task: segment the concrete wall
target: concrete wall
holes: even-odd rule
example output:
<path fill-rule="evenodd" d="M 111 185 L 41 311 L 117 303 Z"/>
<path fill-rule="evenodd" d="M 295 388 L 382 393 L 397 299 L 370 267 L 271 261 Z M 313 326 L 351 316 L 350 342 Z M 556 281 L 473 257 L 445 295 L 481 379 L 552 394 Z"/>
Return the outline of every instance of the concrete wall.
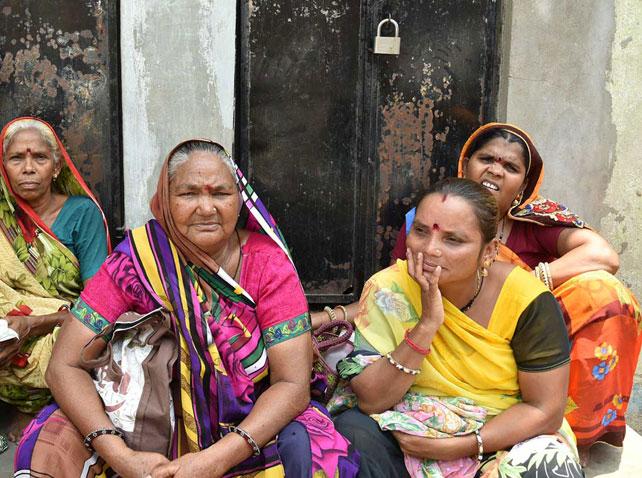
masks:
<path fill-rule="evenodd" d="M 505 28 L 503 70 L 499 110 L 499 117 L 529 130 L 544 160 L 546 171 L 543 193 L 565 204 L 578 213 L 610 240 L 621 255 L 622 266 L 619 275 L 638 295 L 642 295 L 642 269 L 638 267 L 642 259 L 642 184 L 636 172 L 642 170 L 642 156 L 633 142 L 642 122 L 642 54 L 640 29 L 642 25 L 642 4 L 637 0 L 539 0 L 508 2 Z"/>
<path fill-rule="evenodd" d="M 515 123 L 530 132 L 544 160 L 546 169 L 543 193 L 564 203 L 584 217 L 610 241 L 620 253 L 621 267 L 618 276 L 642 298 L 642 158 L 639 139 L 642 122 L 642 3 L 638 0 L 537 0 L 506 2 L 501 92 L 499 106 L 499 119 Z M 634 392 L 629 408 L 629 423 L 642 432 L 642 365 L 639 365 Z"/>
<path fill-rule="evenodd" d="M 148 201 L 155 190 L 159 170 L 165 156 L 180 140 L 196 137 L 207 137 L 218 141 L 231 151 L 233 132 L 236 3 L 228 0 L 176 0 L 169 2 L 149 0 L 131 0 L 121 3 L 121 31 L 123 134 L 125 184 L 125 220 L 128 227 L 139 225 L 149 217 Z"/>

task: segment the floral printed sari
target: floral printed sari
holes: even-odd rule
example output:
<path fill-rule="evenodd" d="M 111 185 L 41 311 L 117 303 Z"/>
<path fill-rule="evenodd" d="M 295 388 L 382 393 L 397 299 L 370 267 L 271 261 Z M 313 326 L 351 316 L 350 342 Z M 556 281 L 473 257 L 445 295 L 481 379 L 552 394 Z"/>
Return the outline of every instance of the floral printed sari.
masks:
<path fill-rule="evenodd" d="M 64 246 L 52 231 L 23 199 L 13 193 L 4 166 L 4 161 L 0 152 L 0 318 L 9 315 L 43 315 L 57 312 L 61 306 L 70 304 L 79 295 L 82 285 L 78 260 L 70 250 Z M 33 339 L 24 344 L 19 355 L 8 368 L 0 369 L 0 398 L 4 401 L 15 405 L 24 412 L 34 412 L 41 408 L 51 397 L 44 379 L 44 374 L 48 363 L 56 333 Z M 54 134 L 61 154 L 62 168 L 52 187 L 58 192 L 70 196 L 87 196 L 98 206 L 97 201 L 75 167 L 61 142 L 49 124 L 41 121 Z M 5 126 L 0 136 L 0 145 L 4 142 L 7 129 L 13 123 L 27 119 L 40 121 L 35 118 L 17 118 Z M 105 220 L 105 233 L 108 234 Z"/>

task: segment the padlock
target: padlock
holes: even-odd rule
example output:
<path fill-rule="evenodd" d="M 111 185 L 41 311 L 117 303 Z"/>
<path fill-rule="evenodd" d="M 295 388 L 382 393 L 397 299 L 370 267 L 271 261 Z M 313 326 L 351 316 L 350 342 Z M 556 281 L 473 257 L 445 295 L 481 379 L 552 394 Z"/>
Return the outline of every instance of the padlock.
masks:
<path fill-rule="evenodd" d="M 377 35 L 374 44 L 374 54 L 383 54 L 400 55 L 400 46 L 399 27 L 397 22 L 391 18 L 382 20 L 377 26 Z M 381 36 L 381 28 L 386 22 L 391 22 L 395 28 L 395 37 L 389 37 Z"/>

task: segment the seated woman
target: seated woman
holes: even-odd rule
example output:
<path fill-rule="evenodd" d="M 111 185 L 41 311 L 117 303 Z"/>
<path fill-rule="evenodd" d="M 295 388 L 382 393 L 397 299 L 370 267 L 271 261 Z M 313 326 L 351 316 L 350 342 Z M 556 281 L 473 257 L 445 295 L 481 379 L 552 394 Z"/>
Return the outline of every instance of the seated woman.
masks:
<path fill-rule="evenodd" d="M 307 303 L 296 272 L 280 232 L 263 205 L 221 146 L 206 140 L 192 140 L 177 145 L 163 165 L 151 209 L 155 219 L 130 232 L 89 283 L 71 311 L 77 320 L 66 321 L 57 342 L 47 376 L 60 410 L 48 406 L 27 431 L 16 455 L 16 469 L 44 475 L 56 469 L 59 477 L 78 477 L 86 466 L 91 477 L 103 472 L 107 465 L 122 477 L 219 476 L 356 476 L 358 466 L 346 440 L 338 434 L 320 405 L 310 404 L 311 342 Z M 181 390 L 174 399 L 177 414 L 174 456 L 131 450 L 118 435 L 102 434 L 92 440 L 94 430 L 114 430 L 88 372 L 81 367 L 80 350 L 104 327 L 127 311 L 148 312 L 161 305 L 169 311 L 179 338 L 181 358 L 174 373 Z M 243 203 L 265 235 L 236 227 Z M 202 361 L 206 373 L 192 368 Z M 96 456 L 82 445 L 86 438 Z"/>
<path fill-rule="evenodd" d="M 481 127 L 471 135 L 462 149 L 459 162 L 459 176 L 468 178 L 485 186 L 498 201 L 500 218 L 497 237 L 500 242 L 499 258 L 531 271 L 547 285 L 560 304 L 571 342 L 571 356 L 569 394 L 575 406 L 566 416 L 577 438 L 583 463 L 588 462 L 590 446 L 598 440 L 620 447 L 624 438 L 626 425 L 625 418 L 642 341 L 641 315 L 638 302 L 629 290 L 614 276 L 619 264 L 617 254 L 602 237 L 566 208 L 538 195 L 543 178 L 543 162 L 530 137 L 523 130 L 508 124 L 492 123 Z M 405 235 L 415 213 L 411 210 L 393 251 L 393 260 L 405 257 Z"/>
<path fill-rule="evenodd" d="M 47 403 L 51 396 L 45 381 L 45 374 L 58 327 L 68 314 L 61 310 L 77 298 L 84 282 L 94 275 L 107 255 L 109 246 L 105 217 L 91 192 L 72 163 L 61 142 L 50 125 L 36 118 L 18 118 L 7 124 L 0 135 L 2 147 L 0 187 L 0 319 L 7 328 L 2 328 L 10 339 L 0 342 L 0 400 L 16 406 L 21 412 L 34 413 Z"/>
<path fill-rule="evenodd" d="M 408 262 L 401 260 L 370 278 L 364 289 L 356 319 L 356 350 L 337 367 L 344 378 L 349 379 L 358 406 L 338 416 L 335 424 L 361 454 L 361 476 L 408 476 L 403 461 L 414 476 L 437 476 L 420 473 L 436 465 L 458 477 L 489 476 L 584 476 L 576 457 L 572 432 L 563 422 L 569 371 L 569 343 L 559 306 L 543 284 L 519 267 L 493 261 L 496 253 L 497 205 L 491 194 L 475 182 L 463 179 L 448 179 L 432 186 L 420 200 L 407 242 Z M 421 429 L 416 417 L 423 417 L 421 424 L 431 426 Z"/>

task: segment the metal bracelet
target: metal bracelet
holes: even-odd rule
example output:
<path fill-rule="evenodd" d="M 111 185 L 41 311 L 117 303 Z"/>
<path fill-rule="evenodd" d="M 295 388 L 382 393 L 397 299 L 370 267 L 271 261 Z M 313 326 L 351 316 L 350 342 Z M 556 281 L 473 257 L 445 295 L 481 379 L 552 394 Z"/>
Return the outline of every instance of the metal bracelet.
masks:
<path fill-rule="evenodd" d="M 336 316 L 335 312 L 331 307 L 327 306 L 325 306 L 323 310 L 327 313 L 330 319 L 330 321 L 332 321 L 336 320 Z"/>
<path fill-rule="evenodd" d="M 244 439 L 245 439 L 252 449 L 253 451 L 253 456 L 257 456 L 261 454 L 261 450 L 257 443 L 248 432 L 241 428 L 236 426 L 228 426 L 228 430 L 239 435 Z"/>
<path fill-rule="evenodd" d="M 412 369 L 405 366 L 395 360 L 390 353 L 389 353 L 385 355 L 385 356 L 389 363 L 391 364 L 400 371 L 414 376 L 419 374 L 421 370 L 417 369 Z"/>
<path fill-rule="evenodd" d="M 120 430 L 107 428 L 99 429 L 93 431 L 86 435 L 84 439 L 83 444 L 91 453 L 95 451 L 92 445 L 93 440 L 99 436 L 108 435 L 112 435 L 120 437 L 122 439 L 124 439 L 124 435 Z"/>
<path fill-rule="evenodd" d="M 544 270 L 547 278 L 547 283 L 549 290 L 553 290 L 553 282 L 550 270 L 550 265 L 548 262 L 544 262 L 543 265 Z"/>
<path fill-rule="evenodd" d="M 337 305 L 336 307 L 342 311 L 343 315 L 343 320 L 348 321 L 348 314 L 346 308 L 342 305 Z"/>
<path fill-rule="evenodd" d="M 477 459 L 480 463 L 482 461 L 484 452 L 483 443 L 483 441 L 479 429 L 478 429 L 474 431 L 476 437 L 478 449 Z"/>

